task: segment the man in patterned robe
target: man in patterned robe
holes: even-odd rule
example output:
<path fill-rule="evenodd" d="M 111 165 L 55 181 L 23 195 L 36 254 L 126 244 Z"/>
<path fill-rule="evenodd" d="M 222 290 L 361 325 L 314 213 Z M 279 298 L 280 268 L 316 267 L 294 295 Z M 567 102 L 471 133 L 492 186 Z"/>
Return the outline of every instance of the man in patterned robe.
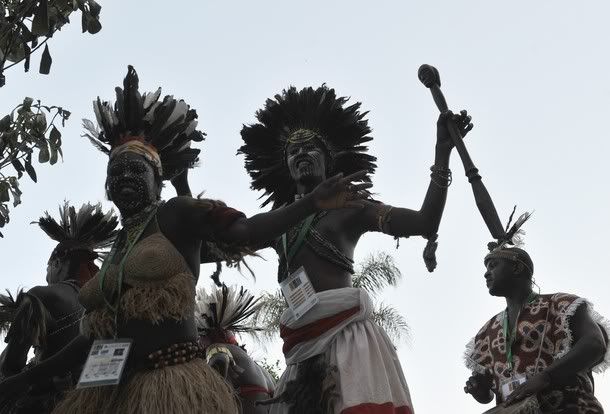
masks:
<path fill-rule="evenodd" d="M 557 413 L 592 414 L 603 413 L 603 408 L 595 397 L 592 371 L 600 372 L 609 366 L 608 335 L 610 324 L 594 311 L 586 299 L 568 293 L 537 294 L 532 291 L 533 263 L 528 253 L 519 248 L 500 245 L 489 253 L 484 260 L 487 270 L 485 274 L 486 283 L 491 295 L 506 298 L 507 308 L 490 319 L 480 330 L 468 346 L 465 357 L 466 365 L 474 372 L 463 389 L 482 404 L 487 404 L 495 397 L 497 404 L 507 406 L 528 398 L 542 413 Z"/>

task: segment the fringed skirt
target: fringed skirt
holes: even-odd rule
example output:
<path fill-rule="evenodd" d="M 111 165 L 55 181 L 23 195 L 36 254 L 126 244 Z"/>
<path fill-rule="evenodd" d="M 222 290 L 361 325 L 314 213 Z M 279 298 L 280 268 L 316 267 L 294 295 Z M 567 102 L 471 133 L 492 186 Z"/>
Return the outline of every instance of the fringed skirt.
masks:
<path fill-rule="evenodd" d="M 235 414 L 239 413 L 236 395 L 227 383 L 201 359 L 196 359 L 187 363 L 156 369 L 138 371 L 130 373 L 126 372 L 127 377 L 120 385 L 78 389 L 69 392 L 66 396 L 56 407 L 53 413 L 58 414 L 171 414 L 175 413 L 186 414 Z"/>

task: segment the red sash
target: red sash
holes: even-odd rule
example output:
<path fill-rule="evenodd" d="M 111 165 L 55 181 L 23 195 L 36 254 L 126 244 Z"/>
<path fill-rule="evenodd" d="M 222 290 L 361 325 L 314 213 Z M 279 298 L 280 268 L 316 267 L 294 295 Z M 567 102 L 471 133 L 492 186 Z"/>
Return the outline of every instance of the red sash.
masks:
<path fill-rule="evenodd" d="M 284 342 L 283 349 L 284 354 L 288 353 L 292 348 L 298 344 L 318 337 L 340 324 L 360 311 L 360 307 L 356 306 L 329 317 L 323 318 L 301 327 L 300 328 L 292 329 L 283 325 L 280 326 L 280 336 Z"/>

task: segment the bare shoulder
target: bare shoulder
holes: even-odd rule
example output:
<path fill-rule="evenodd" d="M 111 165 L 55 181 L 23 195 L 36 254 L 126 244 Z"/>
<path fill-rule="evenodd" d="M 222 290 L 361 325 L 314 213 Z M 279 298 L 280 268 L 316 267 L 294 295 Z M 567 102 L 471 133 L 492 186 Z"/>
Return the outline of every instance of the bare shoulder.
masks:
<path fill-rule="evenodd" d="M 54 285 L 49 286 L 35 286 L 27 291 L 27 295 L 33 296 L 43 301 L 57 297 L 61 293 L 59 293 L 58 289 L 54 289 Z"/>
<path fill-rule="evenodd" d="M 179 212 L 194 207 L 196 199 L 189 196 L 177 196 L 170 199 L 163 204 L 161 208 L 163 212 L 174 213 Z"/>

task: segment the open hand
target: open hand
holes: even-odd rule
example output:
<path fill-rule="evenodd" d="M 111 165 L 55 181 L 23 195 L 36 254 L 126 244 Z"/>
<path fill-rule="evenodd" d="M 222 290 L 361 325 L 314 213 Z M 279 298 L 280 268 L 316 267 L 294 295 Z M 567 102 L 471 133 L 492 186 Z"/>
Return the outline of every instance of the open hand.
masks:
<path fill-rule="evenodd" d="M 437 123 L 437 146 L 444 147 L 449 150 L 453 148 L 454 144 L 449 131 L 449 123 L 453 123 L 457 128 L 462 138 L 464 138 L 467 134 L 473 128 L 472 117 L 468 115 L 467 110 L 463 110 L 458 114 L 454 114 L 450 111 L 447 111 L 440 114 Z"/>
<path fill-rule="evenodd" d="M 524 399 L 530 396 L 535 395 L 543 391 L 548 388 L 551 384 L 549 376 L 543 372 L 532 377 L 515 389 L 509 396 L 503 404 L 505 407 Z"/>
<path fill-rule="evenodd" d="M 363 180 L 366 176 L 367 172 L 362 170 L 345 177 L 341 173 L 329 178 L 321 183 L 312 191 L 311 195 L 316 209 L 321 210 L 337 209 L 347 207 L 361 208 L 364 205 L 358 201 L 365 198 L 369 195 L 365 190 L 373 186 L 371 183 L 367 183 L 353 184 L 353 182 L 358 182 Z"/>

